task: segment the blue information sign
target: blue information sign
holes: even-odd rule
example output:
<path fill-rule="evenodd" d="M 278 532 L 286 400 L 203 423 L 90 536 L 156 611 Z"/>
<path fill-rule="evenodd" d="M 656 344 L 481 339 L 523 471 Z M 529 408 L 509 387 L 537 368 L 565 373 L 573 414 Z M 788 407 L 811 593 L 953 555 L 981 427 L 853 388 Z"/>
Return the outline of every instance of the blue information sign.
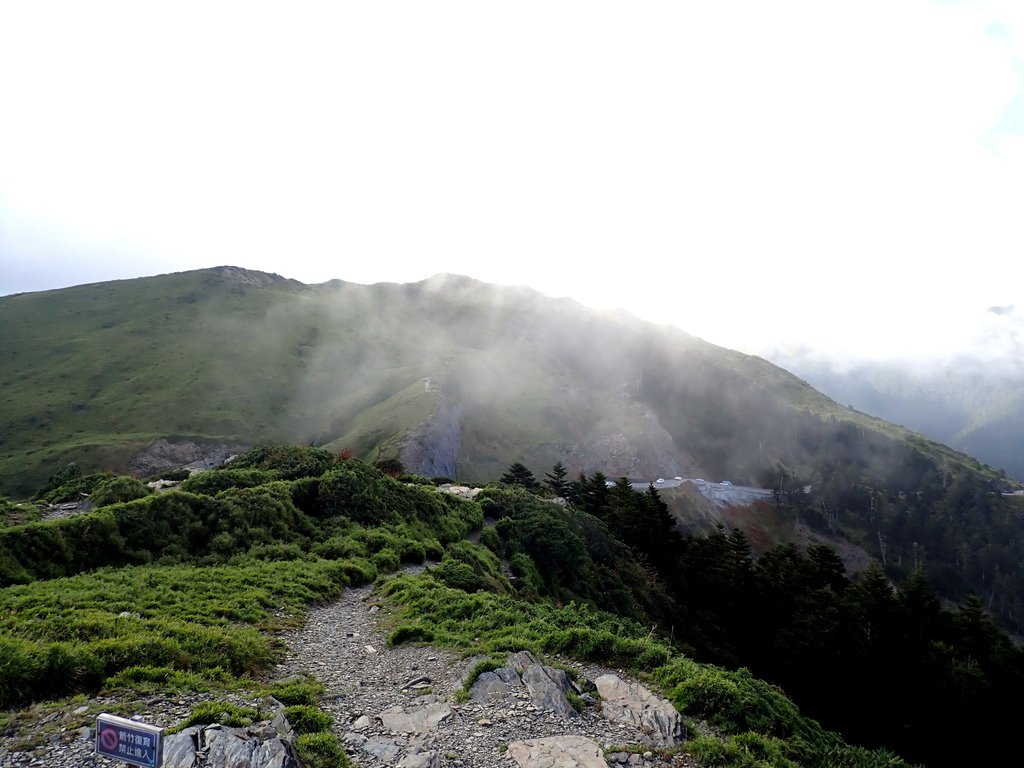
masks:
<path fill-rule="evenodd" d="M 105 713 L 99 715 L 97 719 L 95 753 L 145 768 L 159 768 L 162 762 L 163 742 L 163 729 Z"/>

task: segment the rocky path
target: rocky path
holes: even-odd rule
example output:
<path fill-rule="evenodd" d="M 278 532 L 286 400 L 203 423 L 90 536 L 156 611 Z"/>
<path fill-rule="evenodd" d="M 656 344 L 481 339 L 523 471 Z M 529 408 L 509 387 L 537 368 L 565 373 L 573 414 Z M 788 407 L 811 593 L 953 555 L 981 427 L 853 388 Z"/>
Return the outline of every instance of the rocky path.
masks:
<path fill-rule="evenodd" d="M 459 704 L 456 695 L 472 662 L 449 651 L 430 647 L 403 645 L 389 650 L 379 622 L 385 610 L 373 598 L 371 586 L 347 590 L 338 601 L 312 610 L 304 627 L 281 636 L 288 646 L 287 658 L 275 671 L 276 678 L 309 673 L 322 682 L 327 689 L 323 706 L 335 718 L 335 728 L 354 761 L 363 768 L 398 766 L 402 768 L 437 768 L 444 767 L 479 768 L 498 765 L 523 765 L 550 743 L 530 740 L 559 738 L 570 746 L 577 741 L 565 737 L 585 737 L 602 748 L 644 741 L 645 733 L 633 724 L 608 722 L 594 707 L 586 707 L 580 715 L 565 716 L 535 704 L 525 687 L 514 688 L 507 694 Z M 611 757 L 612 764 L 668 766 L 651 753 L 641 754 L 622 753 Z M 591 667 L 579 670 L 591 679 L 612 671 Z M 573 764 L 590 765 L 581 757 Z M 671 765 L 687 765 L 681 758 Z"/>
<path fill-rule="evenodd" d="M 377 602 L 369 585 L 347 590 L 335 603 L 311 609 L 304 627 L 280 634 L 288 649 L 284 661 L 269 673 L 267 680 L 279 680 L 297 674 L 311 674 L 327 688 L 322 705 L 334 718 L 336 731 L 359 768 L 479 768 L 508 765 L 512 768 L 626 765 L 660 768 L 692 766 L 692 761 L 678 756 L 671 763 L 644 749 L 601 755 L 610 746 L 644 743 L 649 732 L 628 718 L 609 718 L 596 706 L 586 706 L 578 716 L 565 701 L 551 705 L 551 691 L 539 696 L 532 683 L 565 676 L 557 670 L 534 663 L 529 671 L 517 665 L 530 662 L 530 654 L 517 654 L 509 660 L 516 670 L 504 669 L 481 676 L 472 701 L 462 702 L 457 694 L 473 662 L 445 649 L 407 645 L 388 649 L 380 620 L 388 609 Z M 182 721 L 201 700 L 215 699 L 252 707 L 261 703 L 241 693 L 220 693 L 165 696 L 138 694 L 38 704 L 9 721 L 0 735 L 0 766 L 45 766 L 49 768 L 105 768 L 125 764 L 95 755 L 92 726 L 99 712 L 113 712 L 166 728 Z M 612 697 L 600 682 L 613 672 L 629 686 L 633 683 L 619 671 L 562 662 L 577 669 L 582 679 L 596 680 L 604 698 Z M 485 677 L 489 678 L 489 691 L 477 696 Z M 422 565 L 404 572 L 421 572 Z"/>

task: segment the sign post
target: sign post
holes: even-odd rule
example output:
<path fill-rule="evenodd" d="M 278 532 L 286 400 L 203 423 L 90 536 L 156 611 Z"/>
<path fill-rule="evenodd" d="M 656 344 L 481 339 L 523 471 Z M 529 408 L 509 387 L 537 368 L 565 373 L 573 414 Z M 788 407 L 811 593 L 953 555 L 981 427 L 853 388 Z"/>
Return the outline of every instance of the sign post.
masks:
<path fill-rule="evenodd" d="M 145 768 L 161 768 L 163 752 L 163 729 L 158 727 L 104 713 L 97 716 L 95 753 Z"/>

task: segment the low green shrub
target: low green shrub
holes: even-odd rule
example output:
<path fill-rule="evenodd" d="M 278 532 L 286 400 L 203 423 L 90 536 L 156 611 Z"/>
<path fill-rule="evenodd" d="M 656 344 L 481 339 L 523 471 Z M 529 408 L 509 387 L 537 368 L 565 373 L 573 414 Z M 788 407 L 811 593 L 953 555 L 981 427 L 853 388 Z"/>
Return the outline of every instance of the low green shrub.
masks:
<path fill-rule="evenodd" d="M 349 559 L 338 561 L 341 576 L 344 584 L 351 586 L 356 586 L 372 582 L 376 579 L 379 574 L 377 567 L 372 563 L 364 558 L 355 557 Z"/>
<path fill-rule="evenodd" d="M 389 636 L 387 643 L 389 648 L 406 643 L 420 642 L 429 643 L 434 641 L 434 634 L 429 628 L 420 626 L 414 626 L 402 625 L 395 628 Z"/>
<path fill-rule="evenodd" d="M 484 659 L 474 664 L 467 674 L 465 678 L 462 686 L 464 690 L 469 691 L 478 678 L 484 673 L 493 671 L 502 667 L 502 663 L 494 659 Z"/>
<path fill-rule="evenodd" d="M 403 538 L 400 543 L 399 555 L 402 562 L 409 563 L 423 563 L 426 558 L 426 549 L 422 543 L 411 538 Z"/>
<path fill-rule="evenodd" d="M 324 686 L 318 681 L 310 677 L 298 680 L 291 680 L 276 682 L 269 685 L 264 689 L 266 694 L 272 696 L 287 706 L 294 705 L 304 705 L 313 707 L 317 706 L 320 697 L 324 692 Z"/>
<path fill-rule="evenodd" d="M 174 469 L 169 469 L 152 474 L 145 478 L 148 482 L 163 480 L 174 482 L 180 482 L 188 479 L 192 476 L 192 472 L 188 469 L 184 468 L 176 468 Z"/>
<path fill-rule="evenodd" d="M 324 684 L 312 678 L 307 677 L 299 680 L 284 680 L 267 685 L 262 691 L 267 695 L 272 696 L 282 702 L 286 707 L 304 705 L 308 707 L 315 707 L 320 698 L 324 693 Z"/>
<path fill-rule="evenodd" d="M 331 717 L 314 705 L 301 704 L 287 706 L 284 711 L 286 717 L 293 730 L 299 734 L 305 734 L 316 733 L 328 730 L 333 722 Z"/>
<path fill-rule="evenodd" d="M 116 476 L 104 480 L 96 485 L 90 498 L 96 506 L 101 506 L 132 501 L 150 495 L 151 490 L 136 478 L 125 476 Z"/>
<path fill-rule="evenodd" d="M 192 475 L 181 484 L 180 490 L 191 493 L 215 496 L 220 492 L 232 488 L 247 488 L 259 486 L 278 479 L 278 473 L 270 470 L 232 468 L 230 469 L 220 469 L 202 472 Z"/>
<path fill-rule="evenodd" d="M 347 755 L 335 735 L 325 731 L 316 733 L 302 734 L 296 739 L 296 750 L 304 768 L 350 768 L 351 764 Z"/>
<path fill-rule="evenodd" d="M 310 551 L 314 554 L 325 559 L 338 559 L 356 557 L 365 557 L 369 555 L 369 550 L 366 543 L 350 536 L 335 535 L 324 541 L 313 545 Z"/>
<path fill-rule="evenodd" d="M 35 500 L 49 504 L 56 504 L 82 500 L 82 494 L 90 495 L 99 484 L 116 476 L 111 472 L 98 473 L 82 476 L 70 472 L 65 480 L 52 487 L 47 487 L 35 496 Z M 58 473 L 57 479 L 63 477 L 62 473 Z M 73 464 L 68 468 L 74 468 Z"/>
<path fill-rule="evenodd" d="M 273 471 L 282 479 L 290 479 L 308 477 L 319 477 L 333 468 L 349 463 L 341 460 L 337 455 L 326 449 L 307 446 L 263 444 L 237 456 L 223 469 L 213 471 L 231 471 L 237 469 L 256 469 Z M 360 462 L 350 462 L 356 464 Z"/>
<path fill-rule="evenodd" d="M 137 665 L 129 667 L 106 679 L 104 686 L 109 689 L 129 689 L 135 691 L 169 691 L 204 692 L 229 687 L 235 679 L 222 668 L 212 668 L 191 672 L 164 666 Z"/>
<path fill-rule="evenodd" d="M 389 573 L 398 569 L 401 563 L 399 555 L 392 549 L 388 547 L 375 552 L 371 557 L 371 561 L 378 571 L 384 573 Z"/>
<path fill-rule="evenodd" d="M 777 688 L 755 677 L 747 670 L 730 671 L 698 664 L 687 659 L 679 658 L 658 670 L 656 677 L 669 693 L 669 697 L 678 708 L 689 715 L 704 719 L 723 733 L 742 733 L 750 731 L 785 738 L 797 736 L 809 741 L 818 740 L 822 732 L 818 724 L 804 718 L 794 704 Z"/>
<path fill-rule="evenodd" d="M 473 567 L 466 563 L 450 559 L 447 559 L 431 571 L 432 576 L 439 582 L 450 588 L 467 593 L 471 593 L 488 589 L 489 584 Z"/>
<path fill-rule="evenodd" d="M 204 725 L 216 723 L 231 727 L 242 727 L 251 725 L 264 719 L 264 713 L 255 708 L 242 707 L 229 702 L 207 701 L 196 705 L 188 717 L 168 732 L 179 732 L 194 725 Z"/>
<path fill-rule="evenodd" d="M 480 544 L 498 556 L 502 555 L 503 546 L 496 530 L 492 527 L 486 527 L 481 533 Z"/>
<path fill-rule="evenodd" d="M 269 561 L 289 561 L 302 559 L 306 554 L 298 544 L 291 544 L 266 544 L 253 547 L 248 553 L 253 559 Z"/>

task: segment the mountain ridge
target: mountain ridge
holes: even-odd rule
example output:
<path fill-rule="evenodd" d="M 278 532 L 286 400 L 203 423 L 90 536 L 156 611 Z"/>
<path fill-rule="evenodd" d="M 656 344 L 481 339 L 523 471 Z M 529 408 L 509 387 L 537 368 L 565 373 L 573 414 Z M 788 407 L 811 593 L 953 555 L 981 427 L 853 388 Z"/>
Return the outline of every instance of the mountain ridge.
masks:
<path fill-rule="evenodd" d="M 84 470 L 122 469 L 157 440 L 222 446 L 277 442 L 320 445 L 370 462 L 398 458 L 411 473 L 488 483 L 517 461 L 539 472 L 562 462 L 571 476 L 702 477 L 780 490 L 777 514 L 830 536 L 841 535 L 902 572 L 926 556 L 945 594 L 956 600 L 968 589 L 988 590 L 997 614 L 1012 622 L 1024 591 L 1016 575 L 992 585 L 991 568 L 1011 569 L 1016 556 L 1015 519 L 995 493 L 1012 485 L 1006 476 L 963 454 L 833 401 L 801 379 L 764 359 L 721 348 L 676 329 L 547 297 L 529 288 L 496 286 L 457 276 L 435 276 L 414 284 L 360 284 L 340 281 L 313 286 L 251 270 L 217 268 L 0 298 L 0 323 L 6 330 L 0 354 L 0 489 L 11 496 L 29 495 L 74 461 Z M 673 510 L 682 522 L 692 511 L 684 500 L 673 500 Z M 985 558 L 962 558 L 966 541 Z"/>
<path fill-rule="evenodd" d="M 805 355 L 773 356 L 783 366 L 806 378 L 816 388 L 859 409 L 871 412 L 976 457 L 983 462 L 1004 470 L 1018 480 L 1024 477 L 1024 380 L 1024 373 L 1017 367 L 988 364 L 981 360 L 965 357 L 924 367 L 881 362 L 841 366 Z"/>
<path fill-rule="evenodd" d="M 0 463 L 0 487 L 20 493 L 68 460 L 124 465 L 130 453 L 159 438 L 311 441 L 370 456 L 406 455 L 413 469 L 441 465 L 470 480 L 491 478 L 511 461 L 527 458 L 539 468 L 574 455 L 572 471 L 652 476 L 711 473 L 751 482 L 758 471 L 780 463 L 800 475 L 799 463 L 766 447 L 765 432 L 738 422 L 757 417 L 743 397 L 759 399 L 764 409 L 808 412 L 822 418 L 849 421 L 903 442 L 913 435 L 907 430 L 844 407 L 814 391 L 806 381 L 761 358 L 717 347 L 671 326 L 649 324 L 625 314 L 593 311 L 570 299 L 551 299 L 529 288 L 494 286 L 467 277 L 440 273 L 415 283 L 362 285 L 338 280 L 309 286 L 281 276 L 230 266 L 0 297 L 0 319 L 9 332 L 0 364 L 0 387 L 8 395 L 3 430 L 7 459 Z M 724 429 L 715 418 L 759 438 L 758 457 L 740 462 L 708 446 L 699 433 Z M 461 459 L 434 460 L 425 435 L 443 436 L 449 455 L 455 440 L 440 423 L 458 412 Z M 970 458 L 930 445 L 943 462 L 980 469 Z M 687 391 L 679 391 L 663 372 L 668 369 Z M 502 419 L 493 402 L 517 415 Z M 11 487 L 13 471 L 30 479 Z M 703 397 L 718 414 L 702 414 Z M 670 389 L 678 402 L 665 406 Z"/>

